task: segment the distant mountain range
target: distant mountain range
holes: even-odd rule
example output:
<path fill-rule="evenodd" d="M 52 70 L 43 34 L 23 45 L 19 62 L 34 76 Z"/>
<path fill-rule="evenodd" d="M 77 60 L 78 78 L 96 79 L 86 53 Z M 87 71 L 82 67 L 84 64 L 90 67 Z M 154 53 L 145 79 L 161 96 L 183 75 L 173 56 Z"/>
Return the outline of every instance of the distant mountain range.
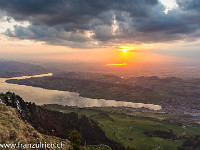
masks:
<path fill-rule="evenodd" d="M 49 72 L 44 68 L 39 66 L 28 63 L 25 63 L 13 61 L 0 61 L 0 78 L 6 78 L 22 76 L 29 75 L 41 74 Z"/>

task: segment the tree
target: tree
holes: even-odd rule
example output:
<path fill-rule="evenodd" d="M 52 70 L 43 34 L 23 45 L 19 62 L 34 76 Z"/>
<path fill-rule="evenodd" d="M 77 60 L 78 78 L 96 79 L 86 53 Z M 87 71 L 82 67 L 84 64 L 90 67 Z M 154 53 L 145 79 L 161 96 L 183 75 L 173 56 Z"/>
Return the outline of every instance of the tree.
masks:
<path fill-rule="evenodd" d="M 71 130 L 68 137 L 70 142 L 71 142 L 71 149 L 74 150 L 82 150 L 81 141 L 82 136 L 79 132 L 75 130 Z"/>

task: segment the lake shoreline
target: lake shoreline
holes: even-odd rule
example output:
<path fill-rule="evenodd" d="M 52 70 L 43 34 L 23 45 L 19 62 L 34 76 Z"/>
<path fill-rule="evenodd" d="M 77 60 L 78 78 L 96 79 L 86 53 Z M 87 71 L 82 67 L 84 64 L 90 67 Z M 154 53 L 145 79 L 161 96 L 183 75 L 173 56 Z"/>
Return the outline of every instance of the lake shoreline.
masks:
<path fill-rule="evenodd" d="M 43 101 L 48 103 L 42 103 L 40 99 L 39 101 L 39 105 L 46 104 L 51 104 L 53 103 L 67 105 L 71 106 L 88 107 L 103 107 L 107 106 L 114 107 L 124 107 L 141 108 L 145 107 L 145 108 L 153 110 L 157 110 L 156 111 L 161 109 L 161 106 L 152 104 L 136 103 L 121 101 L 112 100 L 98 99 L 94 99 L 82 97 L 76 92 L 59 91 L 57 90 L 47 89 L 39 87 L 29 86 L 25 85 L 13 84 L 6 82 L 9 81 L 12 79 L 17 80 L 27 78 L 35 77 L 39 77 L 52 76 L 51 72 L 47 74 L 44 74 L 32 76 L 24 76 L 20 77 L 8 78 L 6 79 L 4 84 L 14 85 L 16 86 L 20 86 L 24 88 L 28 88 L 33 91 L 36 87 L 37 90 L 42 90 L 42 95 L 48 95 L 47 93 L 53 92 L 57 93 L 52 95 L 51 100 L 52 101 L 45 101 L 45 98 Z M 16 93 L 15 90 L 10 89 L 11 92 L 15 92 L 17 95 L 18 93 L 19 92 Z M 37 104 L 38 101 L 34 101 L 34 100 L 30 102 L 34 102 Z M 22 96 L 22 98 L 24 94 L 21 93 Z M 25 98 L 26 101 L 29 98 Z M 1 82 L 3 80 L 1 79 L 0 79 Z M 52 100 L 53 98 L 54 100 L 54 101 Z"/>

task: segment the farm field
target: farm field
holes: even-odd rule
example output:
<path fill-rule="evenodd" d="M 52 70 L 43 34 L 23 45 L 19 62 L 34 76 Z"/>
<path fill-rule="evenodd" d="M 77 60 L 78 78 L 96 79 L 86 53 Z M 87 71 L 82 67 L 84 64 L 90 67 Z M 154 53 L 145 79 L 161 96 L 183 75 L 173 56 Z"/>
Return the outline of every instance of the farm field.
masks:
<path fill-rule="evenodd" d="M 151 149 L 155 149 L 159 147 L 164 150 L 176 150 L 179 145 L 180 147 L 185 140 L 184 136 L 185 137 L 191 137 L 196 135 L 200 135 L 200 127 L 187 126 L 185 127 L 180 124 L 176 123 L 172 123 L 156 118 L 150 118 L 138 116 L 132 116 L 124 114 L 114 113 L 110 112 L 106 112 L 102 110 L 82 108 L 72 107 L 67 107 L 56 105 L 45 105 L 44 107 L 51 110 L 55 111 L 59 111 L 65 113 L 75 112 L 81 115 L 85 115 L 97 121 L 99 125 L 103 130 L 106 134 L 107 137 L 127 147 L 134 148 L 137 150 L 144 149 L 146 150 Z M 162 136 L 166 134 L 168 136 Z"/>

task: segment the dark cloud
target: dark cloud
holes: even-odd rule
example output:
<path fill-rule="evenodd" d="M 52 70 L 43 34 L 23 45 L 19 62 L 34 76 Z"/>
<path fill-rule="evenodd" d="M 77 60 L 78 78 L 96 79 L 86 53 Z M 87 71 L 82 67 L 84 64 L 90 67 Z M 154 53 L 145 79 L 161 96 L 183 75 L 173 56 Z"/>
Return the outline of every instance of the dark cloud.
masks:
<path fill-rule="evenodd" d="M 16 37 L 20 39 L 29 39 L 39 41 L 44 41 L 49 44 L 58 45 L 70 46 L 71 47 L 82 47 L 83 45 L 81 46 L 80 43 L 84 43 L 88 42 L 88 46 L 84 46 L 86 47 L 84 48 L 89 47 L 89 38 L 84 35 L 84 34 L 76 32 L 68 32 L 63 29 L 59 27 L 50 27 L 43 25 L 29 25 L 28 27 L 24 27 L 17 25 L 15 25 L 14 28 L 14 32 L 10 29 L 9 28 L 6 32 L 6 35 L 10 37 Z"/>
<path fill-rule="evenodd" d="M 198 0 L 176 0 L 177 3 L 182 10 L 187 10 L 196 11 L 200 12 L 200 1 Z"/>
<path fill-rule="evenodd" d="M 101 14 L 108 11 L 112 10 L 116 10 L 129 12 L 133 16 L 144 16 L 148 15 L 149 11 L 148 10 L 154 5 L 158 3 L 157 0 L 99 0 L 44 0 L 0 0 L 0 9 L 4 10 L 11 16 L 17 20 L 27 20 L 35 24 L 57 25 L 60 24 L 76 24 L 76 27 L 80 23 L 80 28 L 85 25 L 87 26 L 89 22 L 93 19 L 99 18 L 105 24 L 111 23 L 106 19 L 102 18 Z"/>
<path fill-rule="evenodd" d="M 165 7 L 156 0 L 0 0 L 0 9 L 5 12 L 7 16 L 13 17 L 16 21 L 28 21 L 31 23 L 28 27 L 18 26 L 14 26 L 14 30 L 8 29 L 6 33 L 7 36 L 23 39 L 29 39 L 41 41 L 44 41 L 49 44 L 64 45 L 72 47 L 95 47 L 116 44 L 114 43 L 141 42 L 149 43 L 153 42 L 168 41 L 195 38 L 199 38 L 199 29 L 200 21 L 199 14 L 200 2 L 196 0 L 177 0 L 178 8 L 171 10 L 169 10 L 167 14 L 164 13 Z"/>

